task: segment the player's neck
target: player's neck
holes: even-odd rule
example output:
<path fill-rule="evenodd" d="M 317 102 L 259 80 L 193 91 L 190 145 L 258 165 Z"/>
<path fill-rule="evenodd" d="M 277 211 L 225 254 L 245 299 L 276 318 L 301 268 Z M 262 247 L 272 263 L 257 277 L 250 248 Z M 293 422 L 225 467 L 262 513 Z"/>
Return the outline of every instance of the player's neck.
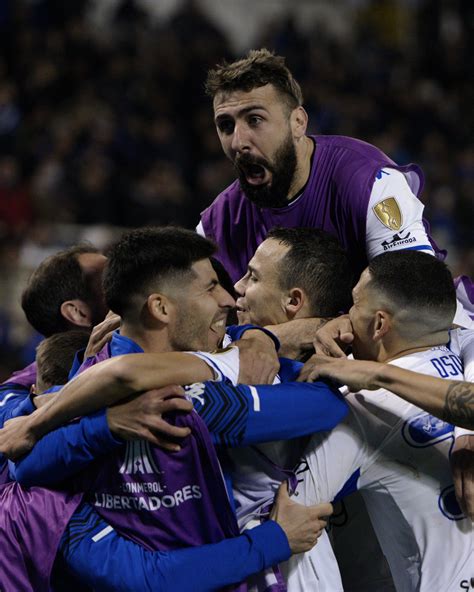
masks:
<path fill-rule="evenodd" d="M 120 329 L 120 333 L 133 341 L 142 348 L 145 353 L 163 353 L 173 351 L 173 349 L 169 341 L 167 330 L 155 330 L 149 331 L 130 325 L 123 323 Z"/>
<path fill-rule="evenodd" d="M 381 350 L 375 361 L 384 362 L 389 362 L 398 358 L 406 356 L 415 353 L 428 350 L 433 347 L 446 345 L 449 340 L 449 335 L 447 331 L 438 331 L 417 338 L 409 341 L 399 340 L 391 343 L 389 347 L 381 348 Z"/>
<path fill-rule="evenodd" d="M 290 201 L 300 193 L 307 182 L 311 171 L 312 157 L 315 145 L 312 139 L 306 136 L 304 136 L 296 147 L 297 159 L 297 165 L 292 183 L 291 183 L 288 195 L 288 201 Z"/>

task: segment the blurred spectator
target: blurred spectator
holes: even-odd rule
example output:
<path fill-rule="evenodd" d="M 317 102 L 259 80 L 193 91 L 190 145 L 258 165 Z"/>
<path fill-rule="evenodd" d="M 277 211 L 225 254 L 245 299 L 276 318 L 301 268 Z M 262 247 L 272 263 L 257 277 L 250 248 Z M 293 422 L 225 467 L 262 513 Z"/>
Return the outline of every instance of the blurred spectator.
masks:
<path fill-rule="evenodd" d="M 83 225 L 92 225 L 100 236 L 107 236 L 106 225 L 125 226 L 174 223 L 193 228 L 201 211 L 235 176 L 223 155 L 214 129 L 211 107 L 202 89 L 207 69 L 224 58 L 233 59 L 230 42 L 209 11 L 210 1 L 183 0 L 166 22 L 150 18 L 144 1 L 120 0 L 104 26 L 96 27 L 88 17 L 94 1 L 11 0 L 0 3 L 0 261 L 37 261 L 41 254 L 75 241 Z M 255 47 L 264 45 L 284 55 L 303 88 L 313 133 L 352 135 L 376 144 L 400 164 L 415 161 L 423 167 L 427 180 L 423 196 L 437 241 L 451 251 L 449 261 L 457 273 L 473 273 L 474 161 L 472 106 L 474 101 L 470 60 L 474 42 L 471 1 L 419 0 L 360 0 L 337 3 L 342 14 L 350 9 L 354 18 L 351 34 L 336 36 L 320 17 L 302 24 L 298 9 L 287 8 L 278 19 L 270 14 Z M 6 316 L 0 326 L 3 336 L 17 334 L 15 317 L 13 332 Z"/>

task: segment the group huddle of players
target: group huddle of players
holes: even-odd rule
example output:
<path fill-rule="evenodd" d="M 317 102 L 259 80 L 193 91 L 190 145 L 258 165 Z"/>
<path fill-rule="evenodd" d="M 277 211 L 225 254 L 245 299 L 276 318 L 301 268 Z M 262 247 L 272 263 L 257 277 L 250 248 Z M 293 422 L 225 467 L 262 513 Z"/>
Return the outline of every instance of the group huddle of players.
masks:
<path fill-rule="evenodd" d="M 10 377 L 0 388 L 0 584 L 1 592 L 78 590 L 117 591 L 285 591 L 440 591 L 474 589 L 473 480 L 474 374 L 473 287 L 467 278 L 454 281 L 422 221 L 422 172 L 416 165 L 398 166 L 378 149 L 354 138 L 309 135 L 301 90 L 281 58 L 261 49 L 236 62 L 222 64 L 208 74 L 207 91 L 213 100 L 215 123 L 224 152 L 234 164 L 239 178 L 204 211 L 196 232 L 175 227 L 144 228 L 125 232 L 105 256 L 92 246 L 77 245 L 47 258 L 31 276 L 21 298 L 28 321 L 46 338 L 39 346 L 35 363 Z"/>

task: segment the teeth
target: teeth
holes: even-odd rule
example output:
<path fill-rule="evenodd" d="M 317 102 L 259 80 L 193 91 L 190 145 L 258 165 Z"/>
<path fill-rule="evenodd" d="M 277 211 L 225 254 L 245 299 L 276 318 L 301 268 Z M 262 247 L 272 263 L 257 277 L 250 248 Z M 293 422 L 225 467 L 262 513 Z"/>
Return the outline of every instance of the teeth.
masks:
<path fill-rule="evenodd" d="M 211 325 L 216 328 L 223 328 L 225 326 L 224 319 L 221 320 L 216 322 Z"/>

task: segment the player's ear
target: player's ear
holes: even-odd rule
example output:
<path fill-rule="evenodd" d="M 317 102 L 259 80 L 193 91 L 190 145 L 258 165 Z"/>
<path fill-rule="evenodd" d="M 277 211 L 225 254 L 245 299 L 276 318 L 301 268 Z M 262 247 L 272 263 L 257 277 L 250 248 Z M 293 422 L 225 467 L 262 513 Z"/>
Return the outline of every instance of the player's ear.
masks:
<path fill-rule="evenodd" d="M 374 327 L 373 332 L 373 337 L 374 341 L 378 341 L 384 337 L 391 330 L 392 326 L 392 319 L 390 314 L 387 311 L 379 310 L 375 313 Z"/>
<path fill-rule="evenodd" d="M 307 113 L 303 107 L 299 106 L 292 111 L 290 118 L 290 124 L 292 132 L 293 137 L 297 142 L 306 135 L 307 128 L 308 122 L 308 117 Z"/>
<path fill-rule="evenodd" d="M 305 293 L 299 288 L 292 288 L 287 295 L 285 299 L 284 306 L 287 318 L 290 320 L 294 318 L 304 305 L 306 301 Z"/>
<path fill-rule="evenodd" d="M 148 296 L 146 304 L 146 308 L 151 317 L 164 324 L 168 324 L 170 320 L 171 304 L 169 300 L 165 295 L 158 293 L 153 293 Z"/>
<path fill-rule="evenodd" d="M 61 315 L 72 324 L 81 327 L 90 327 L 92 323 L 92 316 L 90 307 L 82 300 L 78 299 L 74 299 L 63 302 L 60 307 Z"/>

